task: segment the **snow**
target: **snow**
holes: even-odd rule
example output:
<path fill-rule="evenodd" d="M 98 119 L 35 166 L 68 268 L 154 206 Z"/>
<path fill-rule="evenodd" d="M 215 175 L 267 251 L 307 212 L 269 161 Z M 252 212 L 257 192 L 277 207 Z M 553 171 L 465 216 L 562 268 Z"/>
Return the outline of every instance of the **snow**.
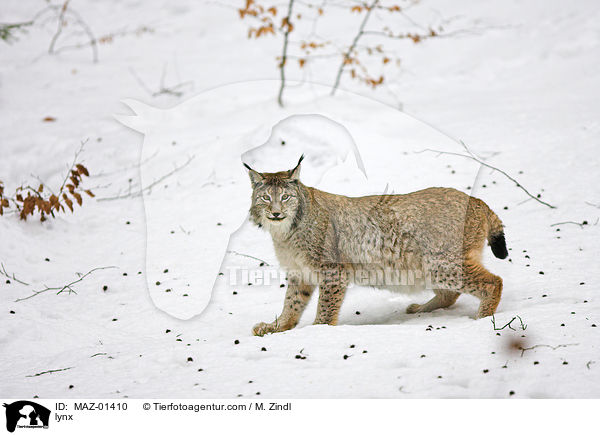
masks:
<path fill-rule="evenodd" d="M 310 80 L 287 88 L 285 109 L 276 106 L 278 40 L 246 40 L 246 25 L 237 18 L 236 2 L 134 2 L 79 2 L 72 3 L 97 35 L 147 26 L 153 31 L 119 37 L 99 47 L 99 62 L 95 65 L 87 48 L 46 55 L 54 25 L 35 26 L 0 53 L 0 151 L 0 177 L 8 192 L 36 175 L 53 187 L 59 184 L 81 140 L 89 138 L 81 158 L 92 174 L 85 184 L 97 194 L 74 212 L 45 222 L 19 220 L 13 214 L 0 218 L 0 259 L 8 272 L 31 285 L 1 281 L 0 386 L 5 397 L 122 398 L 165 397 L 224 398 L 247 397 L 340 398 L 560 398 L 600 396 L 598 290 L 598 168 L 599 10 L 592 1 L 466 2 L 427 1 L 410 12 L 421 21 L 454 17 L 453 28 L 475 27 L 480 30 L 414 45 L 405 41 L 392 46 L 403 65 L 386 73 L 386 86 L 374 92 L 345 78 L 336 98 L 326 96 L 336 65 L 324 59 L 301 70 L 290 69 L 290 80 Z M 419 315 L 404 314 L 407 304 L 428 300 L 429 293 L 405 295 L 355 286 L 348 291 L 337 326 L 312 326 L 317 302 L 312 300 L 296 329 L 259 338 L 250 335 L 253 324 L 275 319 L 284 300 L 279 276 L 268 285 L 229 284 L 234 268 L 278 272 L 268 234 L 244 222 L 251 192 L 241 159 L 262 171 L 292 168 L 302 151 L 307 154 L 302 179 L 331 192 L 358 195 L 392 190 L 399 193 L 437 185 L 455 187 L 485 200 L 504 220 L 511 261 L 495 259 L 486 248 L 484 264 L 504 279 L 504 294 L 495 318 L 497 328 L 519 315 L 512 328 L 495 331 L 489 319 L 474 320 L 478 301 L 464 294 L 452 308 Z M 535 195 L 558 208 L 551 209 L 530 199 L 507 178 L 465 158 L 420 151 L 427 149 L 463 152 L 455 138 L 464 141 L 473 152 L 510 174 Z M 192 81 L 182 99 L 172 95 L 149 96 L 131 71 L 154 90 L 167 64 L 166 85 Z M 344 11 L 332 9 L 326 29 L 342 41 L 356 26 Z M 74 287 L 78 294 L 43 294 L 18 302 L 35 290 L 66 284 L 91 269 L 105 266 Z M 9 0 L 3 8 L 0 22 L 29 20 L 37 9 Z M 139 190 L 181 165 L 185 165 L 142 197 L 100 201 Z M 225 250 L 251 255 L 269 264 L 261 267 L 255 259 L 231 253 L 220 264 Z M 585 222 L 589 225 L 552 225 L 563 221 Z M 45 370 L 67 369 L 34 377 Z"/>

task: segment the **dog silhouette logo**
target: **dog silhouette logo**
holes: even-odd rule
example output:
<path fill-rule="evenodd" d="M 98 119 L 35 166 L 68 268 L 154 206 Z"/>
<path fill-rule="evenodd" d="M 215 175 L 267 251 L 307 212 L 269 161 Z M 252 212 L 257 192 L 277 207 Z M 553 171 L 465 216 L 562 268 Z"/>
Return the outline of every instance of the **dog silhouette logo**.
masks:
<path fill-rule="evenodd" d="M 17 427 L 22 428 L 48 428 L 50 415 L 51 411 L 45 407 L 34 402 L 22 400 L 24 401 L 17 401 L 10 404 L 2 404 L 6 409 L 6 427 L 9 432 L 14 432 Z"/>
<path fill-rule="evenodd" d="M 330 87 L 306 83 L 288 88 L 286 108 L 281 108 L 271 97 L 275 82 L 266 80 L 234 83 L 206 90 L 178 105 L 167 109 L 156 108 L 135 100 L 122 100 L 132 113 L 114 115 L 122 124 L 145 135 L 135 167 L 139 169 L 139 180 L 127 191 L 118 191 L 98 201 L 141 198 L 145 213 L 145 277 L 150 297 L 157 308 L 183 321 L 202 314 L 212 301 L 214 310 L 222 306 L 225 287 L 231 286 L 246 273 L 253 273 L 260 263 L 254 264 L 246 249 L 261 250 L 264 241 L 257 229 L 252 228 L 249 219 L 251 196 L 247 173 L 241 162 L 260 172 L 293 168 L 302 153 L 306 156 L 302 166 L 302 183 L 322 190 L 352 196 L 415 191 L 434 185 L 447 185 L 448 164 L 434 153 L 423 153 L 434 143 L 437 150 L 456 154 L 458 142 L 427 124 L 378 101 L 340 90 L 335 99 L 329 97 Z M 452 187 L 472 186 L 482 166 L 474 161 L 465 161 L 459 171 L 453 171 Z"/>

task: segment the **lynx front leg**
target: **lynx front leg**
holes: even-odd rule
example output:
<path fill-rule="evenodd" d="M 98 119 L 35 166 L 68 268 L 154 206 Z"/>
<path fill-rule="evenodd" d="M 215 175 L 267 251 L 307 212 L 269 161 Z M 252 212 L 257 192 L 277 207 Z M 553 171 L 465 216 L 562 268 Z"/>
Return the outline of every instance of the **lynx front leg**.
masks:
<path fill-rule="evenodd" d="M 315 286 L 305 284 L 297 277 L 288 276 L 288 289 L 287 289 L 282 312 L 278 318 L 273 322 L 269 323 L 262 322 L 257 324 L 253 327 L 253 334 L 259 336 L 264 336 L 264 334 L 285 331 L 294 328 L 297 324 L 314 290 Z"/>
<path fill-rule="evenodd" d="M 319 284 L 319 298 L 318 303 L 317 314 L 314 324 L 326 324 L 333 325 L 337 324 L 339 312 L 344 298 L 348 283 L 348 278 L 342 266 L 340 265 L 333 265 L 322 268 Z"/>

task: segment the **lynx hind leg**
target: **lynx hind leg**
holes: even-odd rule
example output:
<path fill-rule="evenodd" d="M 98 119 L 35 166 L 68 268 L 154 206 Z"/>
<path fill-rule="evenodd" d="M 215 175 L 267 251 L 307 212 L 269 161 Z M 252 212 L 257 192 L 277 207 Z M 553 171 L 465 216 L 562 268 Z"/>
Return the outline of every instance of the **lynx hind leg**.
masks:
<path fill-rule="evenodd" d="M 502 279 L 498 276 L 494 275 L 477 262 L 466 262 L 464 266 L 464 279 L 463 286 L 460 293 L 468 293 L 473 295 L 480 299 L 480 303 L 477 318 L 481 318 L 493 315 L 500 301 L 503 285 Z"/>
<path fill-rule="evenodd" d="M 502 295 L 502 278 L 493 274 L 480 264 L 465 265 L 465 286 L 467 291 L 478 297 L 480 301 L 477 317 L 479 319 L 490 316 L 495 313 Z"/>
<path fill-rule="evenodd" d="M 427 302 L 423 304 L 412 304 L 408 306 L 406 312 L 410 314 L 424 312 L 429 312 L 441 308 L 447 308 L 455 303 L 460 294 L 459 292 L 447 290 L 434 290 L 435 295 L 432 299 Z"/>
<path fill-rule="evenodd" d="M 275 321 L 270 323 L 260 322 L 253 327 L 253 334 L 257 336 L 264 336 L 265 334 L 285 331 L 294 328 L 297 324 L 313 293 L 315 286 L 300 283 L 296 278 L 289 277 L 288 286 L 284 302 L 282 313 L 277 317 Z"/>

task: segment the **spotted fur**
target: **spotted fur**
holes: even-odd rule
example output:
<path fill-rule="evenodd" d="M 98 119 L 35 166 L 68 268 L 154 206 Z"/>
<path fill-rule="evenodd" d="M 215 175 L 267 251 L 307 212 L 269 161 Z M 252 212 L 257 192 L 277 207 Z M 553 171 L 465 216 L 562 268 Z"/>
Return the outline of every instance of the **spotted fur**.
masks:
<path fill-rule="evenodd" d="M 451 188 L 430 188 L 403 195 L 379 195 L 360 197 L 350 197 L 328 193 L 302 184 L 299 178 L 301 158 L 294 169 L 273 173 L 260 173 L 247 166 L 253 190 L 250 220 L 270 232 L 278 260 L 289 276 L 282 314 L 273 323 L 258 323 L 252 331 L 256 335 L 284 331 L 295 327 L 315 288 L 320 287 L 315 324 L 336 324 L 347 287 L 350 283 L 403 291 L 431 289 L 436 296 L 424 304 L 412 304 L 407 309 L 408 313 L 426 312 L 452 305 L 461 293 L 471 294 L 480 299 L 478 317 L 490 316 L 495 312 L 501 297 L 502 279 L 485 269 L 481 262 L 481 254 L 487 239 L 496 257 L 507 257 L 502 221 L 483 201 Z"/>

